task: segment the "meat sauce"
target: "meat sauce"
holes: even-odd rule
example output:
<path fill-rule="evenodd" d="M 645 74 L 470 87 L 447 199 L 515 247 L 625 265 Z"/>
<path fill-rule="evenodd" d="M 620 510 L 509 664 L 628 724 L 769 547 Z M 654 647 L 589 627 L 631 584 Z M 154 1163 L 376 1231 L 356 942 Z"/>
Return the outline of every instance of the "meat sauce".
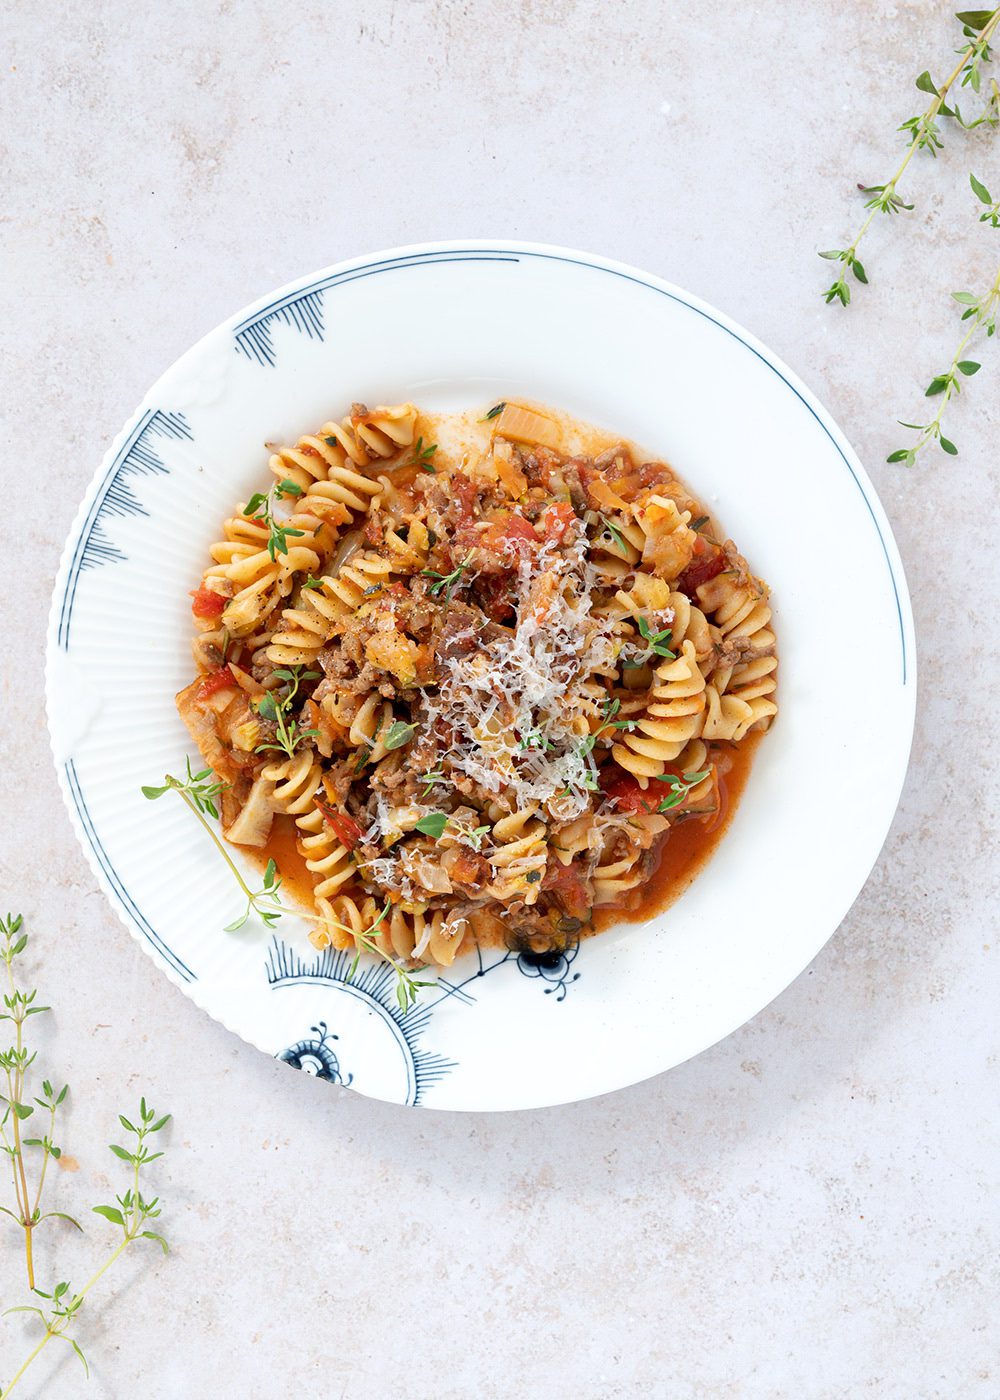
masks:
<path fill-rule="evenodd" d="M 662 841 L 656 854 L 656 863 L 649 877 L 636 889 L 627 893 L 620 902 L 595 909 L 592 932 L 600 932 L 618 923 L 644 921 L 664 911 L 689 887 L 712 855 L 725 832 L 741 797 L 761 734 L 749 734 L 737 745 L 717 745 L 713 756 L 719 770 L 719 809 L 709 821 L 692 818 L 675 823 Z"/>
<path fill-rule="evenodd" d="M 675 822 L 659 845 L 651 871 L 641 884 L 617 902 L 595 909 L 592 925 L 581 932 L 585 936 L 602 931 L 622 922 L 642 922 L 664 911 L 687 890 L 709 860 L 726 831 L 743 792 L 761 735 L 750 733 L 738 745 L 714 744 L 712 758 L 719 768 L 719 809 L 708 821 L 693 817 Z M 282 890 L 287 902 L 312 910 L 312 877 L 296 844 L 296 829 L 292 817 L 276 816 L 267 845 L 261 850 L 241 847 L 263 871 L 268 859 L 273 859 L 282 878 Z M 460 415 L 421 415 L 418 426 L 425 440 L 441 444 L 441 458 L 459 462 L 467 451 L 475 451 L 483 432 L 477 412 Z M 535 407 L 560 422 L 566 450 L 594 457 L 620 441 L 631 448 L 634 462 L 661 461 L 619 436 L 601 431 L 541 405 Z M 393 480 L 403 497 L 421 473 L 415 465 L 395 470 Z M 711 565 L 696 559 L 691 567 L 691 589 L 713 573 Z M 497 598 L 498 609 L 507 600 Z"/>
<path fill-rule="evenodd" d="M 621 901 L 595 909 L 593 924 L 584 934 L 598 933 L 621 922 L 642 922 L 664 911 L 685 892 L 709 860 L 726 831 L 744 789 L 761 735 L 749 734 L 737 745 L 718 745 L 713 758 L 719 769 L 719 809 L 708 822 L 694 817 L 676 822 L 658 848 L 654 869 L 638 888 L 627 893 Z M 312 877 L 296 844 L 296 829 L 293 818 L 279 815 L 275 818 L 267 845 L 262 850 L 240 847 L 263 870 L 268 859 L 273 859 L 281 876 L 285 902 L 312 910 Z"/>

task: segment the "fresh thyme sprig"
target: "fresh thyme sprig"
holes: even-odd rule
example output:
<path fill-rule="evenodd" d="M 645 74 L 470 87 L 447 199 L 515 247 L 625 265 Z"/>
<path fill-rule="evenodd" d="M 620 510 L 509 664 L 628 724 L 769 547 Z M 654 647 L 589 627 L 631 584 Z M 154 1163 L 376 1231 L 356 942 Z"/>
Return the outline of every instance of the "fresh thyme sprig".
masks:
<path fill-rule="evenodd" d="M 425 787 L 421 795 L 424 800 L 429 796 L 437 784 L 446 781 L 446 777 L 443 769 L 439 767 L 438 768 L 427 770 L 421 775 L 419 780 L 424 783 Z"/>
<path fill-rule="evenodd" d="M 46 1218 L 64 1218 L 80 1230 L 79 1223 L 66 1213 L 53 1211 L 41 1213 L 40 1204 L 50 1159 L 59 1159 L 62 1150 L 53 1142 L 57 1112 L 66 1099 L 68 1085 L 56 1092 L 48 1078 L 42 1082 L 41 1096 L 32 1096 L 27 1086 L 28 1074 L 36 1058 L 36 1052 L 29 1052 L 25 1044 L 25 1024 L 28 1018 L 51 1009 L 36 1003 L 37 991 L 24 991 L 17 983 L 13 964 L 24 952 L 30 940 L 23 930 L 23 916 L 9 914 L 0 920 L 3 943 L 0 954 L 6 968 L 7 988 L 3 998 L 5 1007 L 0 1020 L 12 1023 L 14 1043 L 0 1054 L 0 1068 L 4 1076 L 6 1093 L 0 1096 L 5 1106 L 0 1123 L 0 1146 L 10 1160 L 15 1194 L 16 1210 L 0 1207 L 23 1231 L 26 1272 L 29 1287 L 34 1288 L 33 1230 Z M 42 1137 L 22 1137 L 22 1125 L 35 1114 L 36 1107 L 48 1120 Z M 29 1171 L 25 1159 L 25 1148 L 41 1149 L 42 1158 L 34 1191 L 29 1188 Z"/>
<path fill-rule="evenodd" d="M 393 750 L 404 746 L 409 743 L 417 732 L 417 725 L 396 720 L 391 724 L 383 741 L 383 745 L 386 750 Z"/>
<path fill-rule="evenodd" d="M 483 841 L 493 828 L 488 824 L 473 827 L 453 820 L 450 824 L 454 836 L 463 844 L 469 845 L 473 851 L 478 853 L 482 848 Z"/>
<path fill-rule="evenodd" d="M 639 616 L 637 620 L 638 629 L 641 636 L 648 644 L 648 652 L 666 659 L 676 659 L 676 653 L 670 650 L 668 643 L 672 635 L 672 629 L 668 628 L 654 633 L 645 617 Z"/>
<path fill-rule="evenodd" d="M 391 966 L 397 975 L 396 994 L 397 1003 L 404 1014 L 416 1001 L 420 989 L 435 986 L 433 982 L 418 981 L 396 958 L 381 949 L 373 939 L 393 907 L 388 900 L 382 910 L 368 928 L 358 931 L 335 920 L 326 919 L 322 921 L 350 935 L 355 943 L 355 956 L 346 974 L 346 981 L 352 981 L 357 971 L 362 951 L 368 951 Z M 423 969 L 416 968 L 417 973 Z"/>
<path fill-rule="evenodd" d="M 268 926 L 272 926 L 277 918 L 287 912 L 277 895 L 281 880 L 274 881 L 273 861 L 268 863 L 271 879 L 269 884 L 266 870 L 263 890 L 255 892 L 250 889 L 219 836 L 208 820 L 208 816 L 219 818 L 214 799 L 227 786 L 217 781 L 209 768 L 196 774 L 192 772 L 190 760 L 186 759 L 186 778 L 180 779 L 167 773 L 162 786 L 142 786 L 141 792 L 148 800 L 156 800 L 171 791 L 176 792 L 194 814 L 215 845 L 248 902 L 247 913 L 233 924 L 226 927 L 226 931 L 241 927 L 251 912 L 256 913 Z"/>
<path fill-rule="evenodd" d="M 547 736 L 539 728 L 528 732 L 518 742 L 519 751 L 538 750 L 542 752 L 550 752 L 554 746 Z"/>
<path fill-rule="evenodd" d="M 418 436 L 414 449 L 413 455 L 402 465 L 407 466 L 419 466 L 424 470 L 432 474 L 437 472 L 432 460 L 438 448 L 437 443 L 424 446 L 422 436 Z"/>
<path fill-rule="evenodd" d="M 276 863 L 273 858 L 267 861 L 263 878 L 262 887 L 259 891 L 248 894 L 246 910 L 237 919 L 224 927 L 224 932 L 234 932 L 239 930 L 248 920 L 252 912 L 256 912 L 267 927 L 273 927 L 284 911 L 280 904 L 279 891 L 283 882 L 277 871 Z M 261 902 L 271 900 L 271 905 Z"/>
<path fill-rule="evenodd" d="M 878 213 L 893 214 L 915 207 L 904 202 L 898 191 L 899 183 L 917 150 L 927 150 L 933 157 L 942 146 L 938 117 L 949 117 L 969 129 L 985 122 L 996 125 L 1000 111 L 1000 92 L 992 80 L 990 97 L 983 114 L 971 122 L 964 121 L 957 106 L 948 106 L 946 98 L 956 80 L 978 93 L 981 87 L 981 66 L 992 58 L 989 41 L 1000 23 L 1000 8 L 989 11 L 963 11 L 957 15 L 968 41 L 959 51 L 959 61 L 939 88 L 926 70 L 915 80 L 917 89 L 929 95 L 930 100 L 924 112 L 903 122 L 898 130 L 908 133 L 907 148 L 898 168 L 883 185 L 858 185 L 862 193 L 868 196 L 864 207 L 868 212 L 852 242 L 845 248 L 827 250 L 820 253 L 820 257 L 841 263 L 840 275 L 823 294 L 826 304 L 836 301 L 846 307 L 852 298 L 846 275 L 851 272 L 859 283 L 868 283 L 867 273 L 857 254 L 858 248 Z"/>
<path fill-rule="evenodd" d="M 132 1168 L 131 1186 L 116 1198 L 116 1205 L 97 1205 L 91 1210 L 121 1228 L 122 1234 L 120 1243 L 78 1291 L 71 1293 L 69 1282 L 59 1282 L 50 1293 L 34 1288 L 36 1296 L 50 1305 L 48 1309 L 29 1305 L 8 1308 L 4 1314 L 27 1313 L 38 1317 L 44 1329 L 42 1337 L 6 1385 L 0 1387 L 0 1400 L 7 1400 L 25 1372 L 51 1341 L 61 1340 L 67 1343 L 79 1358 L 89 1377 L 89 1367 L 85 1356 L 77 1341 L 68 1334 L 89 1292 L 129 1247 L 139 1239 L 147 1239 L 159 1243 L 165 1254 L 168 1250 L 167 1242 L 160 1233 L 144 1228 L 148 1222 L 160 1216 L 159 1198 L 145 1200 L 140 1190 L 140 1171 L 164 1154 L 149 1150 L 146 1140 L 165 1126 L 171 1115 L 157 1116 L 142 1098 L 140 1104 L 137 1127 L 123 1115 L 118 1115 L 122 1126 L 136 1138 L 132 1149 L 110 1144 L 110 1151 Z"/>
<path fill-rule="evenodd" d="M 443 575 L 436 571 L 428 569 L 421 570 L 421 574 L 437 580 L 428 590 L 431 596 L 437 596 L 443 592 L 445 601 L 450 601 L 455 590 L 459 585 L 463 573 L 468 566 L 472 557 L 471 552 L 449 575 Z"/>
<path fill-rule="evenodd" d="M 290 718 L 290 710 L 303 681 L 320 678 L 320 673 L 296 667 L 276 669 L 272 674 L 288 688 L 281 693 L 269 691 L 255 703 L 255 708 L 260 717 L 276 724 L 276 742 L 264 742 L 255 747 L 255 752 L 275 751 L 284 752 L 288 758 L 294 757 L 299 744 L 308 739 L 317 736 L 319 731 L 315 729 L 300 730 L 295 719 Z"/>
<path fill-rule="evenodd" d="M 276 554 L 288 552 L 287 538 L 304 536 L 305 531 L 289 526 L 274 517 L 274 506 L 277 501 L 289 497 L 300 497 L 303 493 L 302 488 L 290 479 L 286 478 L 274 484 L 267 493 L 254 492 L 243 511 L 243 516 L 267 524 L 269 531 L 267 549 L 272 562 L 276 562 Z"/>
<path fill-rule="evenodd" d="M 945 453 L 954 456 L 958 454 L 957 446 L 942 431 L 944 416 L 952 398 L 960 394 L 963 380 L 976 374 L 981 367 L 980 362 L 965 357 L 972 340 L 982 333 L 987 339 L 994 337 L 1000 305 L 1000 267 L 990 288 L 980 296 L 968 291 L 955 292 L 951 295 L 963 308 L 961 320 L 970 324 L 959 341 L 948 368 L 933 377 L 925 391 L 925 397 L 939 397 L 938 411 L 928 423 L 918 424 L 900 421 L 900 425 L 917 433 L 918 437 L 912 447 L 898 449 L 888 454 L 887 461 L 913 466 L 919 453 L 933 441 L 937 441 Z M 980 202 L 988 206 L 980 221 L 988 221 L 994 229 L 1000 225 L 1000 212 L 989 191 L 974 175 L 970 175 L 971 186 Z"/>
<path fill-rule="evenodd" d="M 440 839 L 449 822 L 449 817 L 446 813 L 434 812 L 426 815 L 414 824 L 416 830 L 431 837 L 435 840 Z"/>
<path fill-rule="evenodd" d="M 623 555 L 627 555 L 628 551 L 628 545 L 620 531 L 607 517 L 602 514 L 599 518 L 615 546 L 621 551 Z"/>
<path fill-rule="evenodd" d="M 985 211 L 979 215 L 979 222 L 988 223 L 995 229 L 1000 227 L 1000 199 L 994 200 L 985 185 L 977 179 L 975 175 L 970 172 L 970 184 L 973 191 L 980 202 L 986 206 Z"/>
<path fill-rule="evenodd" d="M 625 730 L 630 731 L 637 727 L 638 720 L 618 720 L 614 717 L 620 712 L 620 699 L 609 697 L 605 702 L 601 717 L 601 730 L 608 728 Z"/>
<path fill-rule="evenodd" d="M 668 796 L 663 799 L 656 808 L 657 813 L 664 813 L 675 808 L 683 803 L 691 791 L 709 776 L 710 770 L 684 774 L 683 777 L 669 773 L 658 775 L 657 780 L 666 783 L 668 787 Z"/>

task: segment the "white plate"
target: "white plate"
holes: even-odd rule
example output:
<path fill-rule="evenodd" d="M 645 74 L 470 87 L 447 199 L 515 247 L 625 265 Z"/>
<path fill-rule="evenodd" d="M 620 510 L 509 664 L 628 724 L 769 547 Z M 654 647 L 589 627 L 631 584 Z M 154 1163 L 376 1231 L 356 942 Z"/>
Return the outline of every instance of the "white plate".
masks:
<path fill-rule="evenodd" d="M 636 1082 L 695 1055 L 751 1018 L 801 972 L 843 918 L 878 856 L 901 790 L 911 740 L 915 690 L 913 624 L 900 560 L 880 503 L 851 448 L 823 408 L 768 350 L 720 313 L 660 279 L 602 258 L 543 245 L 477 242 L 413 246 L 341 264 L 282 289 L 220 327 L 186 353 L 151 390 L 100 466 L 72 528 L 56 583 L 48 649 L 47 708 L 59 778 L 74 825 L 98 880 L 128 927 L 168 976 L 214 1017 L 262 1050 L 379 1099 L 451 1109 L 512 1109 L 576 1100 Z M 190 746 L 172 697 L 191 678 L 189 601 L 224 516 L 267 478 L 264 441 L 290 441 L 359 400 L 456 410 L 510 396 L 540 400 L 627 436 L 669 460 L 771 585 L 780 656 L 779 717 L 762 744 L 737 814 L 708 868 L 665 916 L 604 933 L 550 967 L 529 966 L 511 954 L 468 955 L 405 1016 L 394 1007 L 391 976 L 374 965 L 348 986 L 345 954 L 314 953 L 297 918 L 228 935 L 220 930 L 236 913 L 233 881 L 180 800 L 144 801 L 138 788 L 180 768 Z"/>

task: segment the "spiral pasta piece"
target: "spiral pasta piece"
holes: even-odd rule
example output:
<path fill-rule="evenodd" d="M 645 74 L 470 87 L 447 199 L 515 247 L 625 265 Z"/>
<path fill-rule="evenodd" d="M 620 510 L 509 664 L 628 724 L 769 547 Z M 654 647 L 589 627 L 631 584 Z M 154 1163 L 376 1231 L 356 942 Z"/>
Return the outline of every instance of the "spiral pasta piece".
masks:
<path fill-rule="evenodd" d="M 379 914 L 379 907 L 372 896 L 354 898 L 348 895 L 340 894 L 330 898 L 317 897 L 315 901 L 318 921 L 309 936 L 314 946 L 320 949 L 331 946 L 340 951 L 357 946 L 357 935 L 372 927 Z"/>
<path fill-rule="evenodd" d="M 635 776 L 644 787 L 645 781 L 663 774 L 667 764 L 678 756 L 689 741 L 700 734 L 704 720 L 705 702 L 705 679 L 698 665 L 694 643 L 686 637 L 675 660 L 665 661 L 656 671 L 656 682 L 650 693 L 650 702 L 634 730 L 625 732 L 622 740 L 613 746 L 613 756 L 620 765 Z"/>
<path fill-rule="evenodd" d="M 547 861 L 545 823 L 534 818 L 539 808 L 533 805 L 497 820 L 492 831 L 493 846 L 488 856 L 494 876 L 491 891 L 495 899 L 511 899 L 516 893 L 523 898 L 526 905 L 533 905 L 537 900 Z"/>
<path fill-rule="evenodd" d="M 348 561 L 343 564 L 335 575 L 324 579 L 324 590 L 329 597 L 338 600 L 342 618 L 350 618 L 362 604 L 366 596 L 376 592 L 390 581 L 392 570 L 391 562 L 372 552 L 357 553 Z"/>
<path fill-rule="evenodd" d="M 594 907 L 618 901 L 625 894 L 638 886 L 643 878 L 643 872 L 637 862 L 635 851 L 631 851 L 623 857 L 611 858 L 599 862 L 592 873 L 593 889 Z"/>
<path fill-rule="evenodd" d="M 385 740 L 392 722 L 392 707 L 376 693 L 366 698 L 352 721 L 348 733 L 348 738 L 351 745 L 371 750 L 367 760 L 375 765 L 388 751 L 385 746 Z"/>
<path fill-rule="evenodd" d="M 302 748 L 291 757 L 265 765 L 262 771 L 264 777 L 274 784 L 272 804 L 277 811 L 294 816 L 314 811 L 313 799 L 322 782 L 322 767 L 314 751 L 308 748 Z"/>
<path fill-rule="evenodd" d="M 352 414 L 339 422 L 333 421 L 324 424 L 316 435 L 305 435 L 292 447 L 277 447 L 269 460 L 270 469 L 278 479 L 290 479 L 305 492 L 309 492 L 314 482 L 337 479 L 349 462 L 356 467 L 363 467 L 374 461 L 389 459 L 413 444 L 417 412 L 413 404 L 408 403 L 394 406 L 384 406 Z"/>
<path fill-rule="evenodd" d="M 319 567 L 320 557 L 315 551 L 303 545 L 296 545 L 272 559 L 266 549 L 250 553 L 241 553 L 230 562 L 217 564 L 207 570 L 204 579 L 209 586 L 212 579 L 224 579 L 233 591 L 221 617 L 231 637 L 242 637 L 263 627 L 274 610 L 294 588 L 296 573 L 311 572 Z"/>
<path fill-rule="evenodd" d="M 324 577 L 319 582 L 319 587 L 302 590 L 296 607 L 283 609 L 279 623 L 267 648 L 268 659 L 276 666 L 310 666 L 314 664 L 319 651 L 335 632 L 344 615 L 343 601 L 334 595 L 332 581 Z"/>
<path fill-rule="evenodd" d="M 296 818 L 299 835 L 298 845 L 314 883 L 314 897 L 317 901 L 332 898 L 341 888 L 356 876 L 356 866 L 349 850 L 337 839 L 318 808 L 314 807 Z"/>
<path fill-rule="evenodd" d="M 395 906 L 378 930 L 373 940 L 380 951 L 402 961 L 450 966 L 460 951 L 470 930 L 466 920 L 459 918 L 450 919 L 445 911 L 420 909 L 408 914 Z"/>

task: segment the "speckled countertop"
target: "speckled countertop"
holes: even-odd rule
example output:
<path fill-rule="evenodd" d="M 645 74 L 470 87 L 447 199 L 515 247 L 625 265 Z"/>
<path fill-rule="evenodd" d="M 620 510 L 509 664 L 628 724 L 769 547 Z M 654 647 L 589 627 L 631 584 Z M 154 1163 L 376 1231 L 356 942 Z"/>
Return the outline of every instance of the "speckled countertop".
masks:
<path fill-rule="evenodd" d="M 45 1060 L 74 1087 L 65 1161 L 51 1204 L 72 1211 L 109 1193 L 108 1131 L 117 1106 L 143 1091 L 177 1118 L 161 1180 L 173 1253 L 128 1259 L 80 1324 L 94 1372 L 88 1384 L 71 1353 L 44 1357 L 22 1388 L 26 1397 L 332 1397 L 336 1400 L 595 1397 L 996 1398 L 998 1189 L 996 942 L 995 554 L 1000 365 L 996 351 L 950 419 L 960 458 L 930 457 L 912 474 L 883 461 L 954 338 L 949 290 L 989 281 L 1000 241 L 974 221 L 967 170 L 1000 187 L 1000 144 L 986 132 L 950 139 L 942 157 L 913 171 L 919 213 L 876 228 L 865 256 L 872 282 L 848 313 L 823 307 L 816 249 L 843 241 L 859 215 L 852 183 L 886 178 L 917 71 L 943 64 L 958 35 L 943 6 L 927 3 L 682 6 L 573 0 L 128 5 L 121 0 L 54 9 L 12 0 L 3 23 L 0 377 L 8 540 L 0 558 L 4 629 L 0 904 L 23 908 L 35 933 L 37 981 L 57 1013 L 44 1032 Z M 57 555 L 92 469 L 148 384 L 201 333 L 267 288 L 344 256 L 417 239 L 484 235 L 546 240 L 605 252 L 662 274 L 727 310 L 771 345 L 827 402 L 868 465 L 894 526 L 912 586 L 922 675 L 914 758 L 900 810 L 879 864 L 844 925 L 804 976 L 741 1032 L 671 1074 L 603 1099 L 539 1113 L 454 1117 L 393 1109 L 290 1072 L 215 1026 L 162 977 L 109 911 L 73 839 L 49 759 L 42 700 L 43 632 Z M 82 1279 L 102 1225 L 84 1242 L 55 1231 L 38 1241 L 45 1275 Z M 4 1228 L 0 1299 L 19 1302 L 16 1237 Z M 0 1324 L 0 1376 L 21 1356 L 27 1333 L 16 1317 Z M 865 702 L 863 677 L 852 675 L 845 619 L 844 722 Z"/>

